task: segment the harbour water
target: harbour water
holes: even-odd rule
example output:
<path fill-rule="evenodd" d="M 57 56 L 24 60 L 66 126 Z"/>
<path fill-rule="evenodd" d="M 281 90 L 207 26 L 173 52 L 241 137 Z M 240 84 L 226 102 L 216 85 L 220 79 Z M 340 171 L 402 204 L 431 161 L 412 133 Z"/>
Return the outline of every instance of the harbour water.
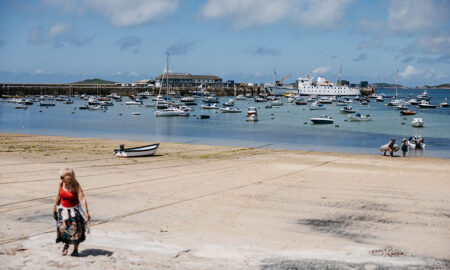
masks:
<path fill-rule="evenodd" d="M 26 110 L 14 109 L 16 104 L 0 102 L 0 132 L 85 137 L 104 138 L 158 142 L 175 142 L 200 144 L 223 145 L 316 151 L 380 154 L 379 147 L 395 137 L 398 144 L 401 139 L 420 135 L 425 139 L 426 149 L 422 152 L 409 151 L 407 155 L 420 155 L 434 157 L 450 158 L 450 108 L 440 108 L 438 104 L 446 98 L 450 99 L 450 90 L 433 89 L 428 91 L 432 103 L 437 105 L 437 109 L 422 109 L 417 106 L 410 106 L 410 109 L 419 112 L 414 116 L 403 116 L 393 107 L 384 105 L 389 99 L 382 103 L 377 103 L 373 98 L 368 105 L 361 105 L 357 102 L 349 104 L 362 115 L 370 114 L 373 120 L 366 122 L 354 122 L 346 121 L 347 115 L 339 112 L 342 107 L 329 104 L 326 110 L 312 111 L 306 106 L 287 103 L 285 97 L 283 106 L 266 109 L 264 103 L 256 103 L 251 99 L 235 101 L 235 107 L 242 109 L 242 113 L 222 113 L 217 110 L 205 110 L 200 108 L 201 98 L 197 99 L 198 106 L 193 106 L 194 110 L 189 117 L 154 117 L 154 108 L 142 106 L 128 106 L 121 102 L 117 102 L 105 112 L 99 111 L 80 110 L 77 108 L 87 102 L 78 98 L 72 98 L 75 104 L 64 104 L 58 101 L 54 107 L 40 107 L 37 102 Z M 313 125 L 309 118 L 327 114 L 333 117 L 334 125 Z M 257 107 L 259 122 L 246 122 L 246 112 L 249 106 Z M 399 89 L 399 95 L 405 97 L 411 94 L 420 95 L 424 90 L 416 89 Z M 425 124 L 423 128 L 413 128 L 410 123 L 414 117 L 423 118 Z M 391 94 L 391 89 L 378 89 L 378 93 Z M 226 102 L 230 97 L 221 97 L 221 104 Z M 210 119 L 200 119 L 200 115 L 210 115 Z M 150 99 L 145 99 L 143 105 L 153 103 Z M 140 112 L 140 115 L 132 115 L 133 112 Z"/>

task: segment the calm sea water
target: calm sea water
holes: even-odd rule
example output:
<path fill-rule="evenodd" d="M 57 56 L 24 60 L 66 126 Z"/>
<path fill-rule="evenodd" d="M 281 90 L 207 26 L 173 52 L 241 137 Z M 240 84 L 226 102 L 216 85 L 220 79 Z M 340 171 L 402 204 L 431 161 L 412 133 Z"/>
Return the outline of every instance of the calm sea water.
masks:
<path fill-rule="evenodd" d="M 450 158 L 450 108 L 422 109 L 415 106 L 409 107 L 419 113 L 415 116 L 401 116 L 399 111 L 382 103 L 376 103 L 374 99 L 368 105 L 350 104 L 360 114 L 370 114 L 373 120 L 369 122 L 355 122 L 345 121 L 346 115 L 338 111 L 343 107 L 328 105 L 326 111 L 310 111 L 307 107 L 286 103 L 286 98 L 282 107 L 266 109 L 264 103 L 254 103 L 252 99 L 244 101 L 235 101 L 235 106 L 241 108 L 243 112 L 235 114 L 221 113 L 215 110 L 202 110 L 200 100 L 189 117 L 158 118 L 154 117 L 154 109 L 141 106 L 127 106 L 117 102 L 105 112 L 74 109 L 86 102 L 75 97 L 74 104 L 67 105 L 56 101 L 56 107 L 41 107 L 36 103 L 27 110 L 14 109 L 15 104 L 0 101 L 0 131 L 2 132 L 116 139 L 167 142 L 273 148 L 278 149 L 293 149 L 313 151 L 347 152 L 352 153 L 381 154 L 378 148 L 394 137 L 398 142 L 404 137 L 419 135 L 425 138 L 426 150 L 421 153 L 412 151 L 408 152 L 409 155 L 417 155 Z M 437 105 L 447 97 L 450 102 L 450 90 L 428 90 L 432 103 Z M 331 115 L 334 120 L 334 125 L 312 125 L 308 118 L 321 115 Z M 246 122 L 246 112 L 250 105 L 258 108 L 258 122 Z M 420 95 L 424 90 L 410 89 L 401 89 L 398 94 L 405 97 L 411 94 Z M 426 125 L 422 128 L 412 128 L 411 123 L 413 117 L 421 117 Z M 378 89 L 378 93 L 391 94 L 391 89 Z M 201 114 L 210 115 L 210 119 L 198 119 Z M 221 104 L 227 101 L 229 97 L 222 97 Z M 132 112 L 140 112 L 141 116 L 132 115 Z M 150 100 L 144 100 L 144 104 L 154 103 Z"/>

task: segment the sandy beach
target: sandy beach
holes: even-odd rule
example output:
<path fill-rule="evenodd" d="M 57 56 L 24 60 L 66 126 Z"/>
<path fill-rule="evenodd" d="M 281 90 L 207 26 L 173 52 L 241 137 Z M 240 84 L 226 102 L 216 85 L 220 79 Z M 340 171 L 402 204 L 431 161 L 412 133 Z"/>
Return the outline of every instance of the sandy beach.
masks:
<path fill-rule="evenodd" d="M 414 157 L 405 158 L 369 155 L 297 151 L 167 143 L 162 143 L 156 156 L 126 159 L 113 157 L 112 150 L 124 142 L 127 148 L 154 142 L 126 141 L 0 133 L 0 258 L 2 269 L 294 269 L 450 269 L 450 159 Z M 62 244 L 55 244 L 55 223 L 52 217 L 52 209 L 59 182 L 58 170 L 64 167 L 73 167 L 85 192 L 91 215 L 90 233 L 80 247 L 81 257 L 61 257 Z"/>

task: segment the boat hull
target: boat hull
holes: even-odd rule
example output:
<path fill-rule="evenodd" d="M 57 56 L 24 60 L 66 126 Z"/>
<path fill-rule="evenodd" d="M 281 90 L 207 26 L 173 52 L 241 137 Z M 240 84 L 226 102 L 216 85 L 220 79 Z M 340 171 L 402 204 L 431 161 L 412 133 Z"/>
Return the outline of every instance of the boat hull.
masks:
<path fill-rule="evenodd" d="M 159 143 L 155 144 L 149 145 L 139 147 L 119 149 L 115 149 L 114 151 L 114 155 L 118 157 L 138 157 L 151 156 L 155 154 L 159 146 Z"/>

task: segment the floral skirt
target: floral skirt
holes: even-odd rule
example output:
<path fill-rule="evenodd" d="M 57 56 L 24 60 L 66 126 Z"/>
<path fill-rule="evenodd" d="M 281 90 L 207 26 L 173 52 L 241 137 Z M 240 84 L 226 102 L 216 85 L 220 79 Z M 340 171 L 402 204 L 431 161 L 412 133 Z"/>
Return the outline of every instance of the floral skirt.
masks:
<path fill-rule="evenodd" d="M 62 213 L 65 209 L 58 209 L 57 216 L 57 235 L 56 242 L 62 242 L 68 244 L 79 244 L 85 240 L 85 221 L 80 213 L 76 208 L 73 208 L 69 211 L 73 211 L 74 213 L 68 215 L 68 218 L 65 220 L 63 220 Z"/>

